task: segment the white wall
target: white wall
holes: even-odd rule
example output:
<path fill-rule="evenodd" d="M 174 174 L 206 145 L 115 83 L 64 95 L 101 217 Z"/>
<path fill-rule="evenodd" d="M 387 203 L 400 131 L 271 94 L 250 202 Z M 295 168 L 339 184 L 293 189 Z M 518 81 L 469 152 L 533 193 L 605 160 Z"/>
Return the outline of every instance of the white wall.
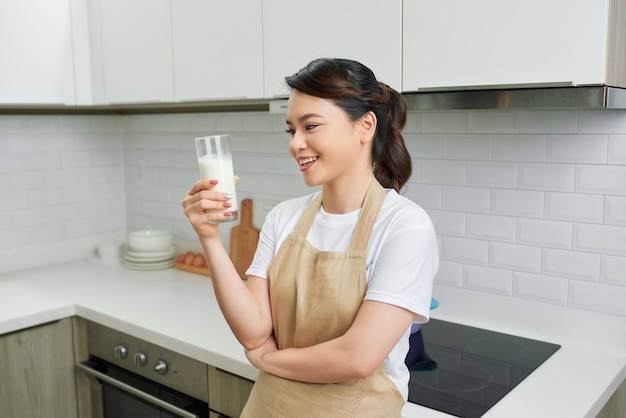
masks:
<path fill-rule="evenodd" d="M 626 316 L 626 110 L 535 110 L 410 113 L 405 135 L 414 160 L 414 173 L 405 194 L 423 206 L 434 220 L 440 240 L 442 265 L 436 281 L 441 284 Z M 0 249 L 123 229 L 171 228 L 179 238 L 193 240 L 193 232 L 185 219 L 180 202 L 198 174 L 193 145 L 193 137 L 219 132 L 232 134 L 235 153 L 235 169 L 241 178 L 238 188 L 239 198 L 279 200 L 308 192 L 287 152 L 288 137 L 284 132 L 284 115 L 271 115 L 264 112 L 119 116 L 0 116 Z M 223 239 L 228 242 L 228 228 L 223 228 Z"/>
<path fill-rule="evenodd" d="M 123 148 L 120 119 L 116 116 L 21 116 L 0 116 L 0 250 L 77 238 L 126 228 L 123 168 Z"/>

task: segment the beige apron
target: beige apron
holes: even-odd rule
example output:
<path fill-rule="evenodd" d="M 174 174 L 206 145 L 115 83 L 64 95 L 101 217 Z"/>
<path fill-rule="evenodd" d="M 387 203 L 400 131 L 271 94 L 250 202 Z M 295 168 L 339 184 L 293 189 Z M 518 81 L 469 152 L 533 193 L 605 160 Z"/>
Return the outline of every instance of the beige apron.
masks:
<path fill-rule="evenodd" d="M 323 252 L 314 247 L 305 239 L 321 204 L 321 192 L 316 196 L 283 244 L 269 268 L 268 275 L 274 331 L 279 348 L 305 347 L 323 342 L 343 335 L 351 325 L 361 305 L 366 292 L 366 253 L 369 237 L 386 193 L 375 179 L 368 190 L 348 252 Z M 395 385 L 386 374 L 381 364 L 369 377 L 340 383 L 324 384 L 307 383 L 285 379 L 264 372 L 260 372 L 241 417 L 254 418 L 279 417 L 318 417 L 322 418 L 355 417 L 400 417 L 405 401 Z"/>

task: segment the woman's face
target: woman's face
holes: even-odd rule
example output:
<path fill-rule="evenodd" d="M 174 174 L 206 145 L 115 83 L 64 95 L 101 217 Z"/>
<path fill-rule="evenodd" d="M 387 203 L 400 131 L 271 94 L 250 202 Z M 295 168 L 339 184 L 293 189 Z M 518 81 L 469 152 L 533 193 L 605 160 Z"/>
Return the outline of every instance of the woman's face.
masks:
<path fill-rule="evenodd" d="M 361 141 L 362 133 L 359 127 L 359 123 L 350 120 L 344 110 L 337 106 L 333 101 L 312 96 L 293 90 L 289 99 L 287 117 L 287 131 L 291 136 L 289 147 L 290 152 L 296 161 L 303 175 L 305 183 L 310 186 L 326 184 L 340 179 L 344 176 L 355 172 L 357 167 L 362 167 L 364 148 Z"/>

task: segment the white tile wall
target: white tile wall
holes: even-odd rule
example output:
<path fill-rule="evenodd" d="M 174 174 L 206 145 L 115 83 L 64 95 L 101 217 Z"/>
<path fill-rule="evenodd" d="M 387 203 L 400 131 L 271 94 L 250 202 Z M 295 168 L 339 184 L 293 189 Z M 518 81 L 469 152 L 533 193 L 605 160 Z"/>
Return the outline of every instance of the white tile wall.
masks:
<path fill-rule="evenodd" d="M 437 231 L 442 235 L 450 236 L 465 237 L 466 233 L 466 213 L 458 212 L 435 210 L 429 210 L 429 214 Z"/>
<path fill-rule="evenodd" d="M 626 287 L 626 258 L 622 257 L 605 256 L 602 256 L 601 279 L 601 283 L 613 284 Z"/>
<path fill-rule="evenodd" d="M 126 229 L 126 218 L 122 131 L 120 118 L 115 116 L 52 116 L 2 115 L 0 120 L 0 249 L 27 246 L 119 230 Z"/>
<path fill-rule="evenodd" d="M 473 290 L 510 296 L 512 292 L 512 272 L 508 270 L 497 269 L 480 266 L 470 265 L 466 265 L 464 271 L 464 287 Z"/>
<path fill-rule="evenodd" d="M 607 160 L 607 151 L 608 135 L 589 135 L 571 134 L 569 135 L 549 135 L 547 145 L 547 161 L 559 163 L 577 163 L 604 164 Z"/>
<path fill-rule="evenodd" d="M 519 179 L 518 188 L 523 189 L 551 191 L 573 192 L 575 183 L 575 165 L 571 164 L 551 164 L 529 163 L 523 163 L 519 165 Z"/>
<path fill-rule="evenodd" d="M 545 218 L 548 219 L 590 223 L 602 223 L 604 216 L 604 196 L 600 195 L 591 195 L 568 193 L 557 193 L 547 192 L 545 195 Z"/>
<path fill-rule="evenodd" d="M 626 197 L 614 196 L 606 196 L 605 199 L 606 204 L 605 221 L 606 224 L 613 225 L 626 226 Z"/>
<path fill-rule="evenodd" d="M 489 250 L 489 265 L 494 267 L 518 271 L 534 272 L 539 273 L 541 270 L 541 248 L 534 246 L 511 244 L 505 243 L 491 242 Z"/>
<path fill-rule="evenodd" d="M 494 135 L 493 144 L 493 159 L 501 161 L 546 162 L 546 135 L 528 135 L 510 134 L 508 135 Z"/>
<path fill-rule="evenodd" d="M 567 305 L 568 285 L 568 280 L 555 277 L 519 272 L 515 272 L 513 282 L 513 296 L 528 299 L 536 300 L 556 304 L 563 305 Z"/>
<path fill-rule="evenodd" d="M 583 193 L 592 193 L 606 195 L 619 195 L 626 196 L 626 166 L 608 165 L 576 165 L 576 192 Z"/>
<path fill-rule="evenodd" d="M 608 145 L 608 164 L 626 164 L 626 135 L 610 135 Z"/>
<path fill-rule="evenodd" d="M 443 191 L 443 209 L 457 211 L 480 213 L 488 213 L 490 204 L 490 189 L 486 188 L 470 187 L 464 187 L 444 186 Z"/>
<path fill-rule="evenodd" d="M 515 242 L 517 229 L 516 222 L 516 218 L 503 216 L 474 214 L 467 214 L 467 236 L 470 238 L 480 239 L 492 241 Z M 436 230 L 440 233 L 441 227 Z"/>
<path fill-rule="evenodd" d="M 602 256 L 598 254 L 585 253 L 581 252 L 552 249 L 543 249 L 542 260 L 542 272 L 547 275 L 598 282 L 600 277 Z"/>
<path fill-rule="evenodd" d="M 555 221 L 532 219 L 526 219 L 522 218 L 518 219 L 517 234 L 517 242 L 521 244 L 528 245 L 551 248 L 561 248 L 570 249 L 572 246 L 572 223 L 568 222 Z"/>
<path fill-rule="evenodd" d="M 431 214 L 438 233 L 441 257 L 438 284 L 622 315 L 626 313 L 626 110 L 530 110 L 470 111 L 409 113 L 405 137 L 414 162 L 414 172 L 404 194 L 424 207 Z M 236 170 L 240 178 L 238 197 L 277 201 L 309 192 L 288 154 L 283 115 L 253 112 L 115 116 L 0 116 L 0 250 L 119 230 L 157 227 L 171 228 L 180 239 L 195 239 L 179 204 L 198 174 L 193 141 L 195 137 L 219 132 L 232 134 Z M 221 232 L 227 246 L 230 232 L 227 225 Z"/>
<path fill-rule="evenodd" d="M 512 190 L 496 189 L 491 191 L 491 198 L 490 213 L 496 215 L 500 215 L 521 216 L 535 218 L 542 218 L 544 211 L 544 193 L 536 191 Z"/>

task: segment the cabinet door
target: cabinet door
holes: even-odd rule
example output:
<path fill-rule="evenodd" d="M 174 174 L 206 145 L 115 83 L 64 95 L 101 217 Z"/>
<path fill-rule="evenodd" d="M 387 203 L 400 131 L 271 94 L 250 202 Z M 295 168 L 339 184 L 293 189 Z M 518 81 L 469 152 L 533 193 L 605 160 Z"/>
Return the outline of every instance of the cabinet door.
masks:
<path fill-rule="evenodd" d="M 439 0 L 404 0 L 403 45 L 403 91 L 414 91 L 421 88 L 455 87 L 464 86 L 531 85 L 546 83 L 557 85 L 601 84 L 604 78 L 604 58 L 607 21 L 607 0 L 532 0 L 512 2 L 497 0 Z"/>
<path fill-rule="evenodd" d="M 209 365 L 208 369 L 209 389 L 209 402 L 210 408 L 221 414 L 232 417 L 238 417 L 243 409 L 247 401 L 253 386 L 254 382 L 227 372 Z"/>
<path fill-rule="evenodd" d="M 2 0 L 0 4 L 0 95 L 0 103 L 23 104 L 75 104 L 75 99 L 70 0 Z"/>
<path fill-rule="evenodd" d="M 286 0 L 263 0 L 263 27 L 265 96 L 269 98 L 288 94 L 283 77 L 293 74 L 313 59 L 323 57 L 346 58 L 357 60 L 371 68 L 378 79 L 399 90 L 401 86 L 402 18 L 402 0 L 394 0 L 383 2 L 372 0 L 319 0 L 308 4 Z"/>
<path fill-rule="evenodd" d="M 217 0 L 189 0 L 184 2 L 172 1 L 172 22 L 175 100 L 180 101 L 232 98 L 263 98 L 262 38 L 261 21 L 261 0 L 246 0 L 234 2 L 228 2 Z"/>
<path fill-rule="evenodd" d="M 101 53 L 102 61 L 102 82 L 104 86 L 104 103 L 163 102 L 173 102 L 173 84 L 170 0 L 100 0 L 92 11 L 93 25 L 100 28 L 101 45 L 94 45 L 94 53 Z"/>
<path fill-rule="evenodd" d="M 73 418 L 77 416 L 77 408 L 71 319 L 68 318 L 57 322 L 6 335 L 0 337 L 0 409 L 0 416 L 7 417 L 37 418 L 42 417 Z"/>

